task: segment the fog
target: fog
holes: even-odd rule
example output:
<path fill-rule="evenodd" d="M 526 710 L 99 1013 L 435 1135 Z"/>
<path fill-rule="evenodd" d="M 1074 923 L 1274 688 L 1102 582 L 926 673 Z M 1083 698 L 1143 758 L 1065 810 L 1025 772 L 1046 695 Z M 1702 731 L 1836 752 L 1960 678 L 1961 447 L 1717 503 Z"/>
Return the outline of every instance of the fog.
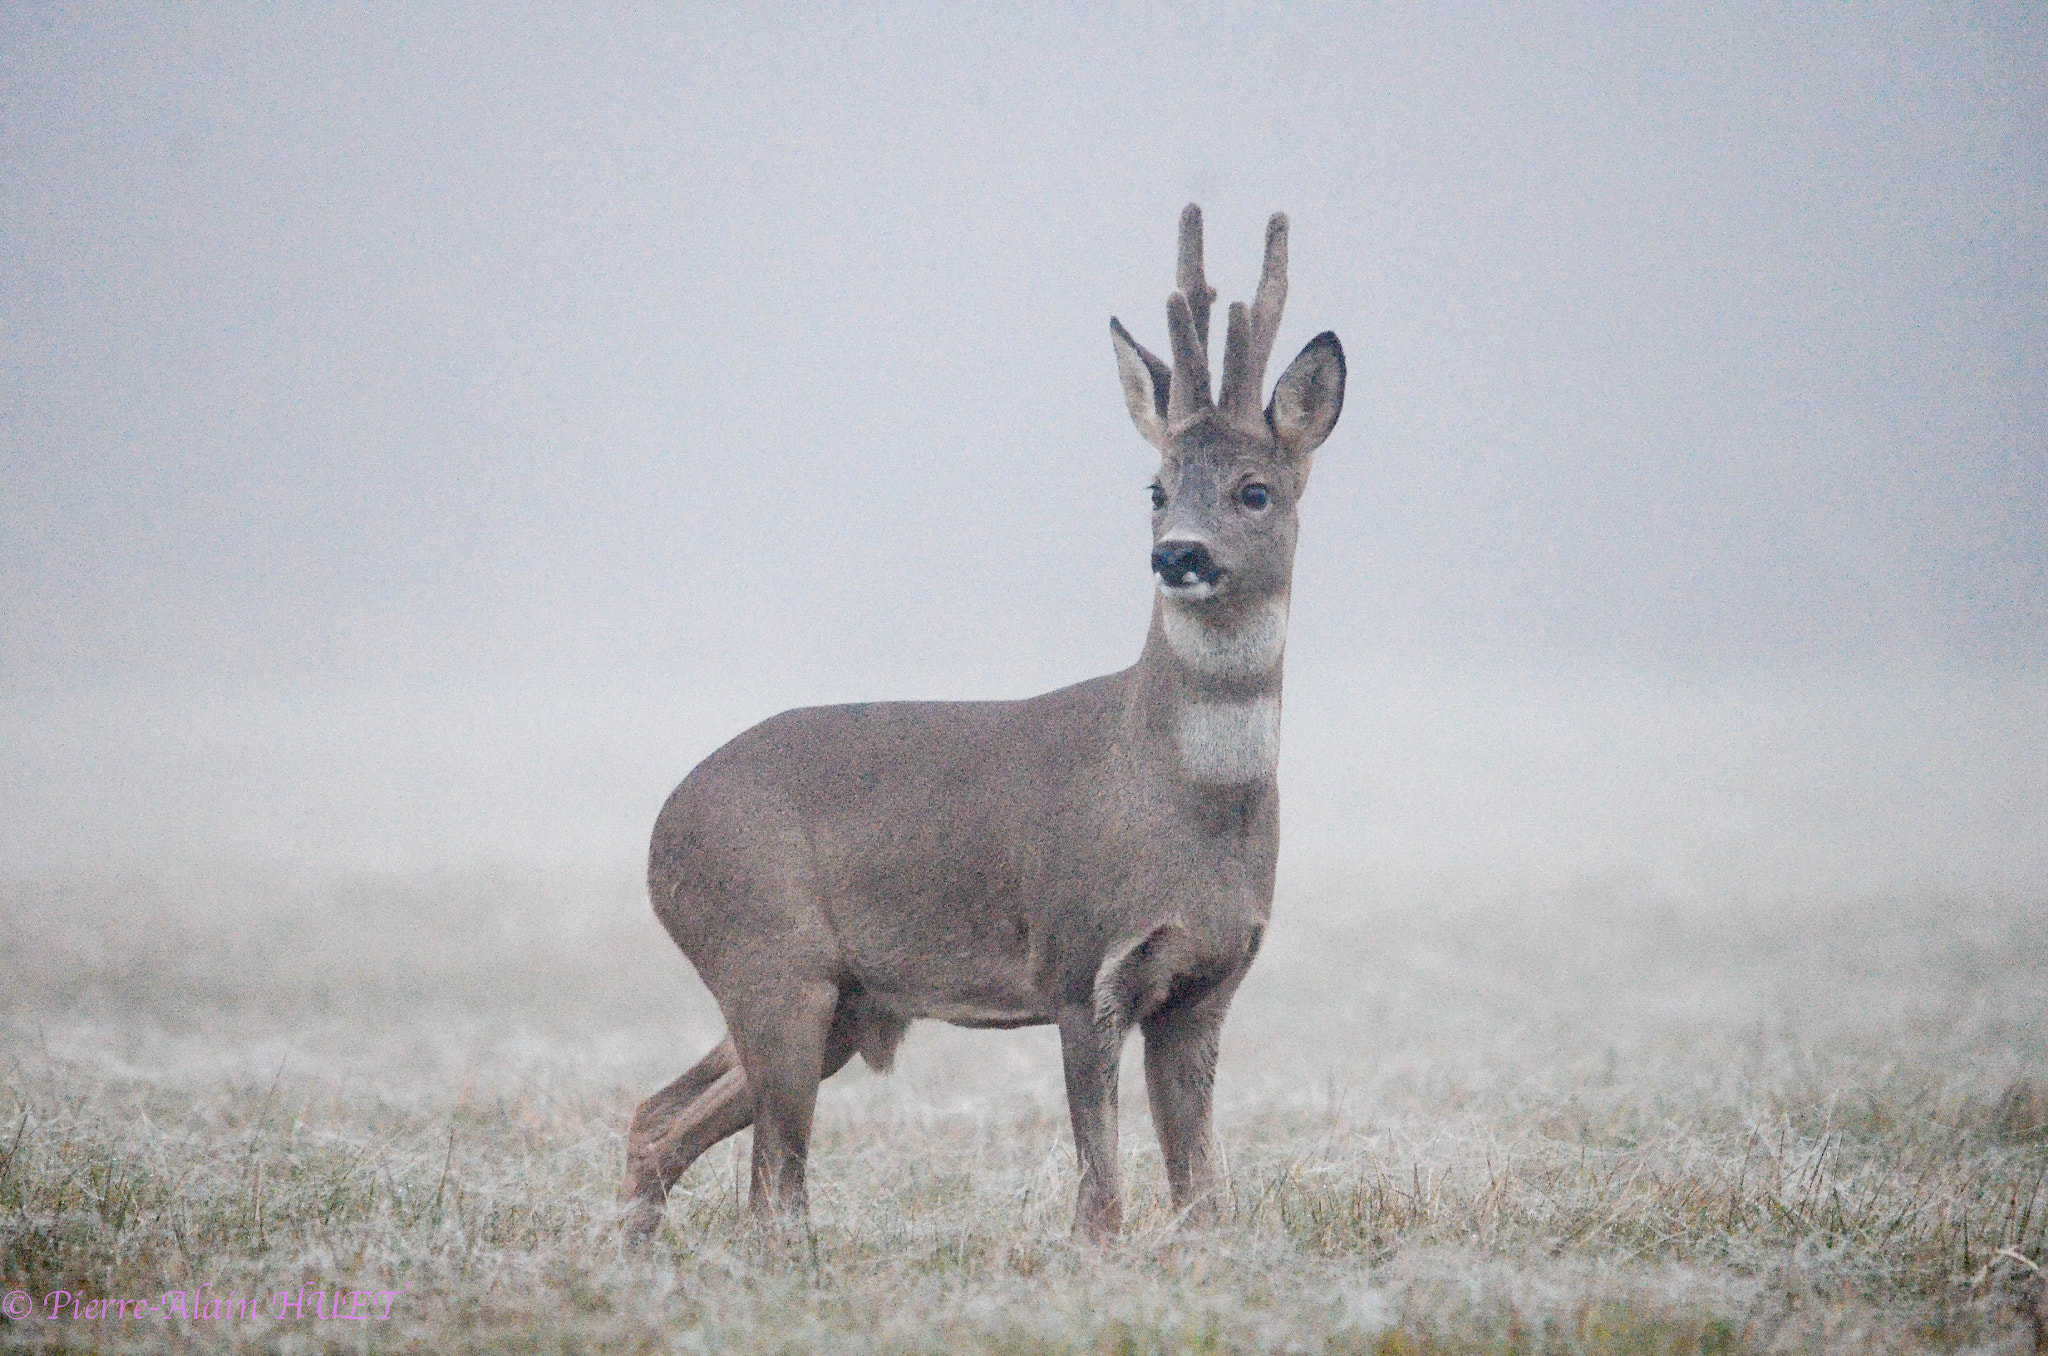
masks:
<path fill-rule="evenodd" d="M 483 863 L 628 871 L 667 787 L 721 740 L 787 704 L 844 699 L 1019 696 L 1130 664 L 1146 623 L 1146 447 L 1127 422 L 1106 330 L 1112 313 L 1160 348 L 1179 206 L 1205 206 L 1211 278 L 1226 301 L 1249 295 L 1267 213 L 1292 215 L 1292 288 L 1278 359 L 1332 328 L 1349 353 L 1350 395 L 1302 513 L 1283 769 L 1289 878 L 1347 872 L 1483 892 L 1617 886 L 1669 894 L 2042 889 L 2048 870 L 2048 22 L 2031 6 L 1163 8 L 976 11 L 901 6 L 773 17 L 739 5 L 625 13 L 11 7 L 0 19 L 0 695 L 0 848 L 6 872 L 36 875 L 242 862 L 311 873 L 465 870 Z"/>

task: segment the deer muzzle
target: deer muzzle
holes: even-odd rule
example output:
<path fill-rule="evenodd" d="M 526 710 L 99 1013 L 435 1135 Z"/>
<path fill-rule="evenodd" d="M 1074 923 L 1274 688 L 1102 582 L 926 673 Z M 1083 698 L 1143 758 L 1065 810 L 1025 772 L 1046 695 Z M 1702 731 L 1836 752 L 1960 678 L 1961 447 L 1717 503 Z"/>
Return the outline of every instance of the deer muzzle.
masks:
<path fill-rule="evenodd" d="M 1163 587 L 1170 593 L 1186 592 L 1190 596 L 1205 596 L 1212 591 L 1224 572 L 1214 559 L 1206 545 L 1198 541 L 1168 540 L 1156 543 L 1151 554 L 1151 564 Z"/>

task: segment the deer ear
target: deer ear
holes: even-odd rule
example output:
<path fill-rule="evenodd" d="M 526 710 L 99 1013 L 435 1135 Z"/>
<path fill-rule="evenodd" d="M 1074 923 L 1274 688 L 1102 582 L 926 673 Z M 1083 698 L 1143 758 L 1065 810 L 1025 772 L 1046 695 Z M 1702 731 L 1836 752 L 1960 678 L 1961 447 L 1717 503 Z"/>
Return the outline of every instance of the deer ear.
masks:
<path fill-rule="evenodd" d="M 1307 457 L 1329 436 L 1342 409 L 1347 370 L 1341 345 L 1334 333 L 1326 331 L 1309 342 L 1279 379 L 1265 415 L 1281 445 L 1291 457 Z"/>
<path fill-rule="evenodd" d="M 1167 447 L 1166 414 L 1171 373 L 1163 362 L 1139 345 L 1117 319 L 1111 318 L 1111 335 L 1116 354 L 1120 378 L 1131 417 L 1138 430 L 1149 442 L 1163 450 Z"/>

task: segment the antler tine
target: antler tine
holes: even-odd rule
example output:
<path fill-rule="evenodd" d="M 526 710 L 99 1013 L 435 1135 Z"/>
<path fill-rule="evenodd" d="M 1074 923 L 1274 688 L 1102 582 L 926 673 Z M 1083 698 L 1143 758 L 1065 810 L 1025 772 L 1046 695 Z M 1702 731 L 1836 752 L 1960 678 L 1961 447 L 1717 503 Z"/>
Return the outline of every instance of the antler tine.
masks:
<path fill-rule="evenodd" d="M 1249 315 L 1244 352 L 1240 355 L 1226 351 L 1222 403 L 1225 412 L 1242 422 L 1259 422 L 1264 375 L 1284 311 L 1287 288 L 1288 221 L 1284 213 L 1276 213 L 1269 219 L 1262 276 Z M 1234 306 L 1230 342 L 1234 345 L 1238 336 Z"/>
<path fill-rule="evenodd" d="M 1255 414 L 1259 379 L 1249 371 L 1250 352 L 1248 312 L 1244 302 L 1232 302 L 1228 308 L 1225 346 L 1222 367 L 1218 409 L 1225 417 L 1240 422 L 1249 414 Z"/>
<path fill-rule="evenodd" d="M 1209 317 L 1217 293 L 1207 285 L 1204 273 L 1203 227 L 1201 210 L 1197 204 L 1189 203 L 1180 217 L 1178 259 L 1176 281 L 1178 289 L 1187 300 L 1192 316 L 1195 334 L 1202 348 L 1206 363 Z"/>
<path fill-rule="evenodd" d="M 1173 365 L 1167 415 L 1168 430 L 1173 430 L 1212 406 L 1206 354 L 1197 334 L 1194 317 L 1186 297 L 1179 291 L 1168 298 L 1168 323 L 1173 355 Z"/>

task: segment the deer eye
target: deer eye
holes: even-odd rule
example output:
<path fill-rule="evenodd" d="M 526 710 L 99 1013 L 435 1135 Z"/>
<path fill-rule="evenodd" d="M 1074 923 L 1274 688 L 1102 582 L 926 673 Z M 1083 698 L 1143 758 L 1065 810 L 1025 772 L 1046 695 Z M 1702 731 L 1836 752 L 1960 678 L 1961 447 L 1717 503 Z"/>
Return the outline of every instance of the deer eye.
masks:
<path fill-rule="evenodd" d="M 1254 483 L 1244 486 L 1239 492 L 1238 498 L 1248 508 L 1261 511 L 1269 505 L 1269 488 L 1263 485 Z"/>
<path fill-rule="evenodd" d="M 1162 487 L 1156 484 L 1148 486 L 1151 499 L 1152 507 L 1155 511 L 1163 509 L 1167 503 L 1167 497 Z"/>

